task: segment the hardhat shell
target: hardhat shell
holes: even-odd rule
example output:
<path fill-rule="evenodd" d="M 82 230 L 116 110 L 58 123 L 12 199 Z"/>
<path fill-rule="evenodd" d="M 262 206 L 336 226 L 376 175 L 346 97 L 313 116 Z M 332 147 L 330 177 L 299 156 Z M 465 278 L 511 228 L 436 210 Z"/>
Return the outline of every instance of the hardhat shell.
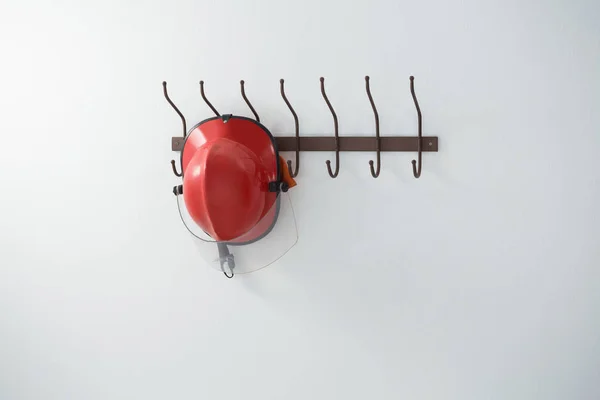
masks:
<path fill-rule="evenodd" d="M 269 233 L 276 221 L 279 209 L 278 191 L 270 191 L 270 183 L 280 181 L 280 169 L 278 152 L 275 141 L 268 129 L 258 122 L 249 118 L 226 115 L 205 120 L 193 127 L 187 135 L 181 157 L 183 176 L 183 197 L 188 213 L 196 224 L 215 241 L 233 244 L 246 244 L 257 240 Z"/>

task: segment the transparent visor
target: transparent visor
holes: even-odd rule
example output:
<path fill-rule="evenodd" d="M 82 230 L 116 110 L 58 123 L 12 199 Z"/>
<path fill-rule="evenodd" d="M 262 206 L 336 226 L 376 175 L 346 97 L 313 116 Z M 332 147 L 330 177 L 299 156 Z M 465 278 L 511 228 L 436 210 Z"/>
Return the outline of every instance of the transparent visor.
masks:
<path fill-rule="evenodd" d="M 298 235 L 295 217 L 291 199 L 288 193 L 273 193 L 272 197 L 265 206 L 262 216 L 250 230 L 236 238 L 226 241 L 217 241 L 199 227 L 190 215 L 186 206 L 183 195 L 176 195 L 179 214 L 183 223 L 192 236 L 202 258 L 214 268 L 231 277 L 236 274 L 245 274 L 261 269 L 275 262 L 288 252 L 298 242 Z"/>

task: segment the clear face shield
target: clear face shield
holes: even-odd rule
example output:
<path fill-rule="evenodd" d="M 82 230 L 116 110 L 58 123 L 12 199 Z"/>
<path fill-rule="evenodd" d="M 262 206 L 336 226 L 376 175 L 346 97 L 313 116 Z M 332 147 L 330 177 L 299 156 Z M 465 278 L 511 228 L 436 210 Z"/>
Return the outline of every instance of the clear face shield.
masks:
<path fill-rule="evenodd" d="M 235 274 L 246 274 L 263 268 L 275 262 L 288 252 L 297 243 L 298 234 L 294 212 L 290 195 L 286 192 L 278 192 L 268 199 L 262 216 L 251 229 L 235 238 L 225 241 L 217 241 L 199 227 L 190 216 L 182 194 L 177 192 L 177 186 L 175 190 L 178 211 L 184 225 L 189 232 L 203 259 L 214 268 L 224 273 L 227 277 L 231 277 Z"/>

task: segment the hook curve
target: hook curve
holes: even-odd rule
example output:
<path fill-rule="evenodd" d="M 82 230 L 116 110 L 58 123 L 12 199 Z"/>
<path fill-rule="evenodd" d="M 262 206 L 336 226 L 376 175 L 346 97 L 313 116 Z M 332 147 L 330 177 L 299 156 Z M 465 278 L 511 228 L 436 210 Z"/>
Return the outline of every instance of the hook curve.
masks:
<path fill-rule="evenodd" d="M 261 122 L 259 116 L 254 108 L 248 99 L 245 93 L 245 81 L 241 79 L 240 84 L 241 90 L 241 94 L 244 100 L 254 115 L 257 122 Z"/>
<path fill-rule="evenodd" d="M 171 160 L 171 164 L 173 172 L 177 177 L 181 177 L 183 175 L 182 171 L 181 173 L 177 171 L 176 165 L 174 160 Z"/>
<path fill-rule="evenodd" d="M 289 172 L 292 178 L 298 176 L 300 162 L 299 157 L 300 145 L 299 128 L 299 124 L 298 117 L 295 111 L 286 96 L 284 89 L 284 79 L 280 79 L 280 92 L 283 99 L 286 104 L 294 117 L 295 125 L 296 150 L 295 153 L 295 170 L 292 171 L 292 162 L 289 160 L 287 160 L 287 164 Z"/>
<path fill-rule="evenodd" d="M 324 82 L 325 78 L 321 76 L 320 80 L 321 92 L 324 99 L 329 109 L 332 114 L 334 122 L 334 128 L 336 153 L 335 155 L 336 163 L 335 172 L 332 171 L 331 166 L 331 161 L 329 160 L 326 161 L 328 172 L 331 178 L 335 178 L 338 176 L 340 164 L 339 160 L 339 145 L 338 122 L 337 116 L 325 92 Z"/>
<path fill-rule="evenodd" d="M 167 82 L 163 80 L 162 84 L 163 88 L 163 94 L 165 98 L 170 105 L 174 109 L 181 119 L 183 128 L 183 136 L 185 139 L 187 133 L 186 122 L 185 118 L 181 112 L 169 97 L 167 89 Z"/>
<path fill-rule="evenodd" d="M 214 113 L 217 117 L 221 115 L 220 114 L 207 98 L 205 95 L 204 88 L 204 81 L 202 80 L 201 79 L 199 83 L 200 85 L 200 90 L 201 96 L 205 102 Z"/>
<path fill-rule="evenodd" d="M 415 94 L 414 85 L 414 76 L 410 76 L 410 88 L 413 100 L 417 111 L 418 117 L 418 169 L 417 166 L 417 161 L 413 160 L 412 161 L 413 174 L 415 178 L 419 178 L 421 176 L 422 166 L 422 116 L 418 101 Z"/>
<path fill-rule="evenodd" d="M 380 143 L 379 120 L 379 115 L 372 97 L 370 89 L 370 76 L 365 76 L 366 91 L 375 116 L 376 136 L 376 154 L 377 166 L 375 170 L 374 165 L 373 159 L 369 161 L 371 174 L 373 178 L 377 178 L 380 174 L 381 164 L 381 159 L 380 152 L 381 148 Z"/>

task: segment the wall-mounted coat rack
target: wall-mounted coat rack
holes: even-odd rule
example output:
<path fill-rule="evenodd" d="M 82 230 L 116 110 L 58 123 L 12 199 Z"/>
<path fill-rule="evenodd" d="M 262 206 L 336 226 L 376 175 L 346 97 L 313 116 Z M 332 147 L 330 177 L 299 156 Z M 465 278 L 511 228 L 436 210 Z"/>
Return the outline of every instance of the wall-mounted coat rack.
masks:
<path fill-rule="evenodd" d="M 337 115 L 325 92 L 325 79 L 320 77 L 320 90 L 326 104 L 332 115 L 334 126 L 334 136 L 300 136 L 299 129 L 299 118 L 286 95 L 284 85 L 284 79 L 280 79 L 280 91 L 282 98 L 292 114 L 295 124 L 295 136 L 276 136 L 275 141 L 279 152 L 295 152 L 295 168 L 292 168 L 292 161 L 287 161 L 288 168 L 292 177 L 297 177 L 300 167 L 300 152 L 307 151 L 330 151 L 335 152 L 335 167 L 331 168 L 331 160 L 326 160 L 326 166 L 330 177 L 336 178 L 340 171 L 340 152 L 356 151 L 376 153 L 376 161 L 369 161 L 371 175 L 376 179 L 381 173 L 381 152 L 418 152 L 417 160 L 411 160 L 414 178 L 420 178 L 422 171 L 422 152 L 438 152 L 438 136 L 422 136 L 422 113 L 414 90 L 414 77 L 410 76 L 410 90 L 417 113 L 418 128 L 417 136 L 381 136 L 379 126 L 379 115 L 370 88 L 370 76 L 365 76 L 365 83 L 366 94 L 373 112 L 375 121 L 375 136 L 340 136 Z M 166 82 L 163 82 L 163 90 L 165 98 L 181 118 L 183 125 L 183 137 L 172 137 L 172 151 L 182 152 L 187 131 L 185 118 L 168 96 Z M 241 94 L 257 122 L 261 121 L 259 115 L 246 95 L 245 86 L 243 79 L 240 83 Z M 207 105 L 217 117 L 222 116 L 207 98 L 204 89 L 204 81 L 200 81 L 200 94 Z M 181 176 L 172 160 L 173 173 L 177 176 Z"/>
<path fill-rule="evenodd" d="M 166 81 L 162 83 L 164 97 L 181 118 L 183 131 L 181 137 L 172 137 L 172 150 L 180 152 L 181 169 L 177 169 L 176 162 L 171 160 L 174 175 L 182 178 L 181 183 L 173 188 L 181 220 L 189 232 L 204 247 L 208 262 L 215 265 L 230 279 L 236 273 L 250 272 L 270 264 L 287 252 L 297 241 L 297 231 L 289 197 L 284 194 L 297 184 L 294 179 L 300 171 L 300 151 L 335 151 L 335 161 L 326 160 L 327 172 L 332 179 L 340 174 L 340 152 L 353 151 L 370 151 L 376 153 L 376 161 L 369 161 L 370 174 L 377 179 L 382 169 L 381 152 L 418 152 L 418 159 L 412 161 L 413 176 L 420 178 L 422 171 L 422 152 L 438 152 L 438 137 L 422 136 L 422 115 L 414 88 L 414 78 L 410 76 L 410 89 L 418 117 L 417 137 L 380 136 L 379 115 L 370 89 L 370 78 L 365 76 L 365 91 L 375 119 L 374 136 L 340 136 L 337 114 L 325 91 L 325 79 L 320 77 L 320 91 L 333 119 L 334 136 L 300 136 L 298 116 L 285 92 L 284 80 L 280 79 L 280 95 L 294 118 L 295 136 L 274 137 L 260 121 L 260 117 L 246 94 L 245 81 L 240 81 L 241 95 L 255 119 L 228 114 L 221 114 L 205 95 L 204 81 L 200 81 L 200 96 L 216 116 L 201 121 L 188 131 L 185 117 L 168 96 Z M 279 152 L 295 151 L 295 165 L 283 158 Z M 270 238 L 278 238 L 271 245 Z M 277 221 L 278 230 L 273 232 Z"/>

